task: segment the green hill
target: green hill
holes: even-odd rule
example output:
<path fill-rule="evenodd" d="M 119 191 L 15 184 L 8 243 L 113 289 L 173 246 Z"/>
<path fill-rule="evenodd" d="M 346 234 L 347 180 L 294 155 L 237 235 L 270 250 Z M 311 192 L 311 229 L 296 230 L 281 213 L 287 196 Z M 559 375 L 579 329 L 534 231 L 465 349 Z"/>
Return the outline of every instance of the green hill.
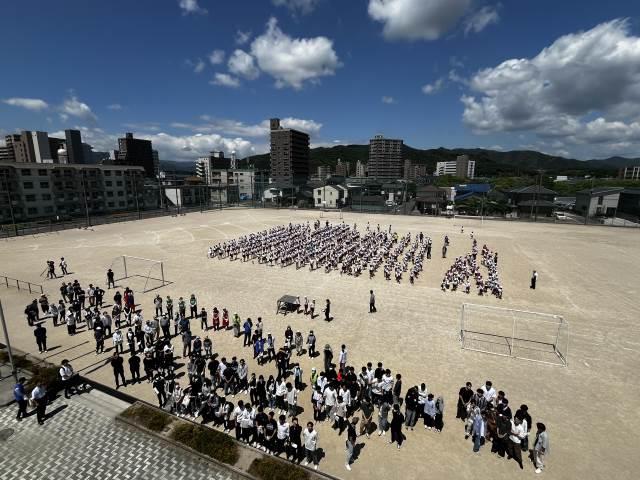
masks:
<path fill-rule="evenodd" d="M 428 172 L 434 172 L 437 161 L 448 161 L 455 160 L 456 156 L 466 154 L 476 161 L 476 176 L 517 176 L 534 174 L 541 169 L 548 175 L 576 175 L 615 176 L 618 168 L 640 163 L 640 159 L 630 159 L 619 157 L 613 157 L 606 159 L 585 161 L 549 155 L 535 151 L 510 151 L 506 152 L 482 149 L 452 149 L 440 148 L 423 150 L 405 146 L 404 159 L 410 159 L 415 164 L 425 164 Z M 355 164 L 359 160 L 365 163 L 368 161 L 368 145 L 338 145 L 330 148 L 322 147 L 311 149 L 311 169 L 312 173 L 320 164 L 335 167 L 338 159 L 351 163 L 351 171 L 355 171 Z M 246 158 L 241 161 L 242 166 L 253 165 L 257 168 L 269 169 L 269 153 Z"/>

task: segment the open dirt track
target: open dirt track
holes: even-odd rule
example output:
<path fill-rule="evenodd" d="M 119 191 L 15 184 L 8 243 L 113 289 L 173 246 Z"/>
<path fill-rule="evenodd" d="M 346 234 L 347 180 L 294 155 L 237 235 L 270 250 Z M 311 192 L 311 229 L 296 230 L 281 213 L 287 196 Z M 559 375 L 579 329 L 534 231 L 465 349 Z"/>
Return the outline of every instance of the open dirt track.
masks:
<path fill-rule="evenodd" d="M 304 269 L 270 267 L 252 262 L 207 259 L 208 245 L 281 224 L 318 219 L 318 212 L 237 209 L 147 220 L 8 240 L 0 243 L 0 274 L 44 284 L 50 300 L 58 301 L 60 281 L 39 278 L 47 259 L 66 258 L 72 273 L 64 279 L 106 286 L 105 272 L 116 256 L 124 254 L 162 260 L 170 285 L 145 294 L 136 292 L 136 303 L 140 303 L 146 318 L 153 316 L 152 300 L 156 293 L 176 299 L 196 293 L 199 308 L 225 307 L 245 318 L 263 317 L 266 332 L 274 333 L 280 346 L 287 325 L 306 334 L 311 329 L 315 330 L 320 348 L 329 342 L 337 355 L 341 342 L 349 347 L 349 362 L 358 369 L 368 361 L 384 361 L 385 366 L 403 375 L 403 394 L 409 386 L 425 382 L 432 393 L 445 395 L 445 429 L 440 435 L 420 428 L 406 432 L 405 446 L 399 451 L 388 444 L 388 436 L 358 439 L 364 445 L 351 473 L 344 470 L 344 440 L 324 425 L 320 426 L 320 443 L 327 453 L 319 468 L 344 478 L 390 478 L 399 474 L 406 478 L 479 478 L 508 479 L 534 476 L 533 467 L 526 461 L 523 473 L 514 462 L 493 457 L 488 444 L 475 456 L 470 441 L 464 441 L 462 424 L 455 419 L 457 391 L 466 380 L 476 387 L 491 378 L 496 389 L 505 390 L 513 411 L 526 402 L 534 422 L 541 421 L 547 425 L 552 450 L 543 477 L 557 479 L 637 479 L 640 463 L 635 447 L 640 428 L 639 401 L 640 336 L 638 299 L 640 282 L 640 232 L 631 229 L 500 222 L 397 216 L 344 214 L 344 221 L 362 230 L 367 222 L 387 228 L 390 223 L 399 234 L 423 232 L 434 240 L 433 256 L 414 285 L 384 281 L 381 271 L 373 280 Z M 567 368 L 462 350 L 458 339 L 461 304 L 467 302 L 562 315 L 571 327 Z M 474 231 L 480 247 L 484 244 L 499 252 L 499 274 L 504 287 L 504 299 L 440 291 L 441 277 L 456 257 L 471 251 L 470 231 Z M 76 369 L 103 383 L 114 384 L 110 366 L 104 364 L 108 354 L 96 357 L 90 332 L 69 337 L 64 327 L 55 328 L 47 321 L 49 352 L 45 357 L 52 362 L 70 358 Z M 24 306 L 35 296 L 2 287 L 0 294 L 14 347 L 38 355 L 34 337 L 24 318 Z M 314 297 L 319 311 L 327 298 L 331 298 L 333 323 L 300 315 L 275 316 L 276 299 L 285 294 Z M 251 351 L 229 333 L 208 333 L 221 356 L 247 358 L 250 372 L 275 374 L 274 364 L 258 367 L 251 359 Z M 147 383 L 127 387 L 128 392 L 151 402 L 156 397 Z M 306 410 L 300 417 L 303 424 L 312 417 L 309 388 L 300 395 L 299 404 Z M 322 370 L 322 357 L 312 359 L 299 357 L 306 379 L 314 366 Z M 378 313 L 368 314 L 368 291 L 376 291 Z M 444 235 L 448 233 L 451 243 L 447 259 L 439 258 Z M 532 269 L 539 271 L 538 289 L 528 289 Z M 199 322 L 191 321 L 194 334 L 201 335 Z M 106 294 L 107 304 L 112 303 L 113 290 Z"/>

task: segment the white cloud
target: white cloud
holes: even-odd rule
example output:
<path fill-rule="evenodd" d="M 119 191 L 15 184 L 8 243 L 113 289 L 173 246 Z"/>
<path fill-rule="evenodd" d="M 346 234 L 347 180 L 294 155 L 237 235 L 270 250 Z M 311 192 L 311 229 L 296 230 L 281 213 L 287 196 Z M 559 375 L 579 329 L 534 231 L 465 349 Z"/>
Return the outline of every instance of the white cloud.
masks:
<path fill-rule="evenodd" d="M 97 117 L 86 103 L 80 101 L 73 93 L 72 95 L 65 100 L 60 108 L 61 112 L 61 117 L 66 120 L 69 116 L 79 118 L 79 119 L 95 123 L 97 121 Z"/>
<path fill-rule="evenodd" d="M 244 31 L 238 30 L 236 33 L 235 39 L 235 43 L 239 45 L 243 45 L 245 44 L 251 39 L 252 33 L 251 31 Z"/>
<path fill-rule="evenodd" d="M 493 68 L 487 68 L 476 73 L 470 80 L 471 93 L 463 95 L 461 99 L 464 106 L 463 121 L 477 133 L 508 131 L 529 131 L 540 137 L 560 139 L 572 145 L 606 145 L 621 147 L 630 142 L 640 146 L 640 38 L 631 35 L 627 20 L 615 20 L 597 26 L 590 30 L 566 35 L 558 39 L 533 58 L 510 59 Z"/>
<path fill-rule="evenodd" d="M 228 74 L 224 73 L 217 73 L 214 75 L 214 79 L 209 82 L 210 84 L 220 86 L 228 87 L 232 88 L 236 88 L 240 86 L 240 82 L 239 79 Z"/>
<path fill-rule="evenodd" d="M 272 3 L 276 6 L 283 6 L 287 8 L 294 14 L 299 13 L 303 15 L 306 15 L 312 12 L 316 7 L 320 0 L 272 0 Z"/>
<path fill-rule="evenodd" d="M 198 0 L 178 0 L 178 4 L 182 11 L 183 15 L 194 14 L 208 14 L 207 10 L 203 8 L 198 4 Z"/>
<path fill-rule="evenodd" d="M 195 62 L 189 59 L 185 60 L 185 64 L 190 68 L 192 69 L 194 73 L 201 73 L 204 69 L 206 65 L 204 61 L 202 59 L 198 58 Z"/>
<path fill-rule="evenodd" d="M 130 123 L 123 123 L 122 126 L 134 132 L 138 131 L 157 132 L 162 131 L 160 124 L 152 122 L 140 123 L 134 123 L 128 122 Z"/>
<path fill-rule="evenodd" d="M 227 138 L 217 134 L 203 134 L 199 133 L 191 135 L 177 136 L 161 132 L 156 134 L 146 135 L 142 135 L 141 137 L 152 141 L 153 147 L 159 151 L 161 158 L 167 159 L 186 160 L 193 160 L 199 157 L 208 155 L 209 152 L 219 150 L 227 152 L 236 151 L 238 156 L 243 157 L 257 153 L 251 142 L 240 137 L 234 138 Z"/>
<path fill-rule="evenodd" d="M 390 96 L 382 96 L 381 99 L 382 103 L 389 104 L 395 104 L 396 102 L 394 98 Z"/>
<path fill-rule="evenodd" d="M 239 121 L 227 119 L 220 119 L 207 115 L 203 115 L 199 118 L 206 123 L 198 125 L 179 123 L 173 123 L 172 126 L 179 128 L 187 128 L 200 133 L 222 133 L 226 135 L 234 135 L 255 138 L 268 136 L 270 129 L 269 120 L 265 119 L 258 124 L 248 124 Z M 291 128 L 303 131 L 308 133 L 313 137 L 317 136 L 322 128 L 322 124 L 313 120 L 290 117 L 281 119 L 281 125 L 286 128 Z"/>
<path fill-rule="evenodd" d="M 385 38 L 392 40 L 434 40 L 439 38 L 456 25 L 459 20 L 466 14 L 471 4 L 471 0 L 369 0 L 368 13 L 371 18 L 384 24 L 383 31 Z"/>
<path fill-rule="evenodd" d="M 500 19 L 498 12 L 499 4 L 495 6 L 485 6 L 480 9 L 468 17 L 464 23 L 464 29 L 465 35 L 472 33 L 478 33 L 480 32 L 490 25 L 498 23 Z"/>
<path fill-rule="evenodd" d="M 122 110 L 123 108 L 123 106 L 122 105 L 118 103 L 114 103 L 107 106 L 107 109 L 116 111 L 118 110 Z"/>
<path fill-rule="evenodd" d="M 320 77 L 333 75 L 341 65 L 337 55 L 333 48 L 333 41 L 323 36 L 308 38 L 293 38 L 285 34 L 278 26 L 276 18 L 272 18 L 267 22 L 267 31 L 255 39 L 251 45 L 251 52 L 261 70 L 267 73 L 276 79 L 276 87 L 281 88 L 287 86 L 300 90 L 306 81 L 318 82 Z"/>
<path fill-rule="evenodd" d="M 441 90 L 444 84 L 444 78 L 439 78 L 434 82 L 430 84 L 425 84 L 422 88 L 422 92 L 427 95 L 431 95 L 436 93 Z"/>
<path fill-rule="evenodd" d="M 240 49 L 236 49 L 230 57 L 229 56 L 228 65 L 229 71 L 233 74 L 244 77 L 251 80 L 255 79 L 260 75 L 260 71 L 256 66 L 254 57 Z"/>
<path fill-rule="evenodd" d="M 212 65 L 218 65 L 223 63 L 225 58 L 225 53 L 223 50 L 217 49 L 213 50 L 209 56 L 209 60 Z"/>
<path fill-rule="evenodd" d="M 27 98 L 16 97 L 12 98 L 4 99 L 3 103 L 10 105 L 19 107 L 34 111 L 40 111 L 48 108 L 49 105 L 44 100 L 32 98 Z"/>

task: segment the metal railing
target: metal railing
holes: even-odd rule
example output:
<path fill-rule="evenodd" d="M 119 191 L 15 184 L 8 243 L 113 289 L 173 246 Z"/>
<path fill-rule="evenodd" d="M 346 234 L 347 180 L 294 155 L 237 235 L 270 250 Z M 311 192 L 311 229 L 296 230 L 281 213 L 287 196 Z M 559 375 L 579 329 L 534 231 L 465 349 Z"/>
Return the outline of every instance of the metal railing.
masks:
<path fill-rule="evenodd" d="M 19 290 L 27 290 L 31 293 L 38 293 L 43 294 L 44 292 L 42 285 L 22 280 L 12 278 L 4 275 L 0 275 L 0 284 L 4 285 L 8 288 L 16 288 Z"/>

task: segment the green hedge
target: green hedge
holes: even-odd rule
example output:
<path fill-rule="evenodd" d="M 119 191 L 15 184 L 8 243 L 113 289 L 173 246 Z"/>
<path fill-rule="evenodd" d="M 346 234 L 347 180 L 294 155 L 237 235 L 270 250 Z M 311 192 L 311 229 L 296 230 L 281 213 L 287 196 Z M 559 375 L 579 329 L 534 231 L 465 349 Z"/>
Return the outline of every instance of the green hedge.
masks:
<path fill-rule="evenodd" d="M 237 461 L 239 457 L 238 447 L 231 437 L 220 432 L 199 425 L 183 422 L 174 427 L 170 435 L 172 439 L 185 445 L 203 454 L 211 457 L 219 461 L 233 466 Z"/>
<path fill-rule="evenodd" d="M 122 416 L 132 419 L 137 423 L 153 431 L 159 432 L 165 429 L 168 425 L 174 421 L 174 417 L 167 413 L 159 411 L 141 404 L 135 404 L 123 412 Z"/>
<path fill-rule="evenodd" d="M 295 465 L 276 460 L 270 457 L 264 457 L 253 460 L 248 471 L 251 474 L 263 480 L 309 480 L 309 473 L 305 470 L 296 466 Z"/>

